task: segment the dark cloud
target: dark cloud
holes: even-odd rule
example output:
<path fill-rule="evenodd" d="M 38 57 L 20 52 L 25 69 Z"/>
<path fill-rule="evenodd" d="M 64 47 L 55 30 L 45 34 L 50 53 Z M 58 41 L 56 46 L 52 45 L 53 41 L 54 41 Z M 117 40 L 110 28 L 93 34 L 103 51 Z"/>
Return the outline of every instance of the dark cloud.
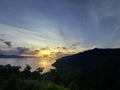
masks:
<path fill-rule="evenodd" d="M 57 47 L 57 49 L 60 49 L 60 47 Z"/>
<path fill-rule="evenodd" d="M 62 47 L 62 49 L 67 49 L 67 47 Z"/>
<path fill-rule="evenodd" d="M 43 47 L 45 48 L 41 48 L 40 50 L 49 50 L 49 47 Z"/>
<path fill-rule="evenodd" d="M 80 45 L 80 42 L 73 44 L 72 45 L 72 46 L 76 46 Z"/>
<path fill-rule="evenodd" d="M 33 51 L 32 51 L 28 48 L 22 47 L 18 47 L 16 48 L 15 48 L 11 50 L 0 50 L 0 54 L 11 55 L 26 54 L 34 54 L 38 52 L 37 50 Z"/>
<path fill-rule="evenodd" d="M 77 46 L 77 44 L 73 44 L 72 46 Z"/>
<path fill-rule="evenodd" d="M 1 38 L 0 41 L 1 42 L 5 44 L 6 46 L 11 47 L 12 47 L 12 42 L 10 41 L 5 41 L 5 40 Z"/>
<path fill-rule="evenodd" d="M 37 54 L 41 51 L 39 50 L 35 50 L 30 52 L 32 53 L 30 54 Z"/>
<path fill-rule="evenodd" d="M 2 42 L 5 40 L 1 39 L 0 40 Z"/>
<path fill-rule="evenodd" d="M 69 47 L 72 49 L 76 49 L 78 47 Z"/>
<path fill-rule="evenodd" d="M 12 47 L 12 42 L 8 41 L 4 41 L 6 42 L 2 42 L 9 47 Z"/>
<path fill-rule="evenodd" d="M 8 51 L 4 50 L 0 50 L 0 54 L 9 55 L 17 55 L 18 53 L 18 51 L 14 50 L 6 50 Z"/>
<path fill-rule="evenodd" d="M 29 48 L 22 47 L 18 47 L 16 48 L 19 52 L 19 54 L 21 54 L 30 53 Z"/>
<path fill-rule="evenodd" d="M 78 43 L 78 45 L 82 43 L 78 42 L 77 45 Z"/>
<path fill-rule="evenodd" d="M 38 53 L 40 50 L 35 50 L 34 52 Z"/>
<path fill-rule="evenodd" d="M 57 47 L 57 49 L 67 49 L 67 47 Z"/>
<path fill-rule="evenodd" d="M 65 57 L 63 56 L 69 55 L 63 52 L 58 51 L 60 52 L 55 53 L 58 58 Z"/>

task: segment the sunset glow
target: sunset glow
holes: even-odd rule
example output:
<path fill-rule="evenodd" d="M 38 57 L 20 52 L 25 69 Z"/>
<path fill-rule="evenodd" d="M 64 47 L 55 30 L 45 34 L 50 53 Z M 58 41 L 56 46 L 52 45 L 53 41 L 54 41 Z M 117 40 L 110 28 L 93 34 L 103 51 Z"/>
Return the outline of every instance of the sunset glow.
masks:
<path fill-rule="evenodd" d="M 35 56 L 43 58 L 46 57 L 51 57 L 51 51 L 49 50 L 42 50 L 37 54 Z"/>

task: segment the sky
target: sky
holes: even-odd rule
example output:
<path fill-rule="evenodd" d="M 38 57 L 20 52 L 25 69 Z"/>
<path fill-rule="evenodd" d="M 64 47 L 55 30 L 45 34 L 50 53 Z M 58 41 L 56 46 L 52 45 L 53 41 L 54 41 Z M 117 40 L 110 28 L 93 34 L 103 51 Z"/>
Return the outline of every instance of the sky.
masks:
<path fill-rule="evenodd" d="M 34 53 L 38 53 L 41 51 L 46 51 L 40 53 L 48 53 L 48 49 L 51 53 L 55 53 L 55 52 L 59 55 L 67 54 L 68 53 L 80 52 L 87 49 L 96 48 L 120 48 L 120 0 L 0 0 L 0 53 L 9 54 L 9 53 L 14 54 Z"/>

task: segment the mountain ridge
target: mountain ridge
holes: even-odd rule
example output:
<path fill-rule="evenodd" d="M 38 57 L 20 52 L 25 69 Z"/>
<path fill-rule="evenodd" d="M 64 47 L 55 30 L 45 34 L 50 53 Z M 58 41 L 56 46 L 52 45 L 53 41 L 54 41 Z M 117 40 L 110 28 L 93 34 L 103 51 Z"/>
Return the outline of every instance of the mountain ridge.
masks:
<path fill-rule="evenodd" d="M 103 49 L 99 48 L 96 48 L 82 52 L 69 56 L 64 57 L 57 60 L 56 61 L 56 62 L 52 64 L 54 67 L 61 68 L 77 68 L 86 67 L 90 66 L 95 65 L 97 66 L 101 64 L 101 65 L 104 64 L 111 64 L 109 65 L 116 64 L 120 64 L 120 48 L 114 48 L 116 49 L 111 48 Z"/>

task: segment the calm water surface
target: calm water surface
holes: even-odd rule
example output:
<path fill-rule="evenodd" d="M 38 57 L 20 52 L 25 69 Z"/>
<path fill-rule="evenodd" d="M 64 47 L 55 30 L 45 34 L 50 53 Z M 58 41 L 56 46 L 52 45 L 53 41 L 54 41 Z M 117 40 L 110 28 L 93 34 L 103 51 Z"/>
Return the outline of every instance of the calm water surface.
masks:
<path fill-rule="evenodd" d="M 49 58 L 50 59 L 46 58 L 42 59 L 36 58 L 9 58 L 11 59 L 4 58 L 0 58 L 0 64 L 3 65 L 10 64 L 15 66 L 19 66 L 18 65 L 22 67 L 22 69 L 24 69 L 27 63 L 28 64 L 32 67 L 32 70 L 30 71 L 32 71 L 39 67 L 44 67 L 45 68 L 43 72 L 45 72 L 49 71 L 49 70 L 54 68 L 54 67 L 50 65 L 55 62 L 55 59 Z"/>

